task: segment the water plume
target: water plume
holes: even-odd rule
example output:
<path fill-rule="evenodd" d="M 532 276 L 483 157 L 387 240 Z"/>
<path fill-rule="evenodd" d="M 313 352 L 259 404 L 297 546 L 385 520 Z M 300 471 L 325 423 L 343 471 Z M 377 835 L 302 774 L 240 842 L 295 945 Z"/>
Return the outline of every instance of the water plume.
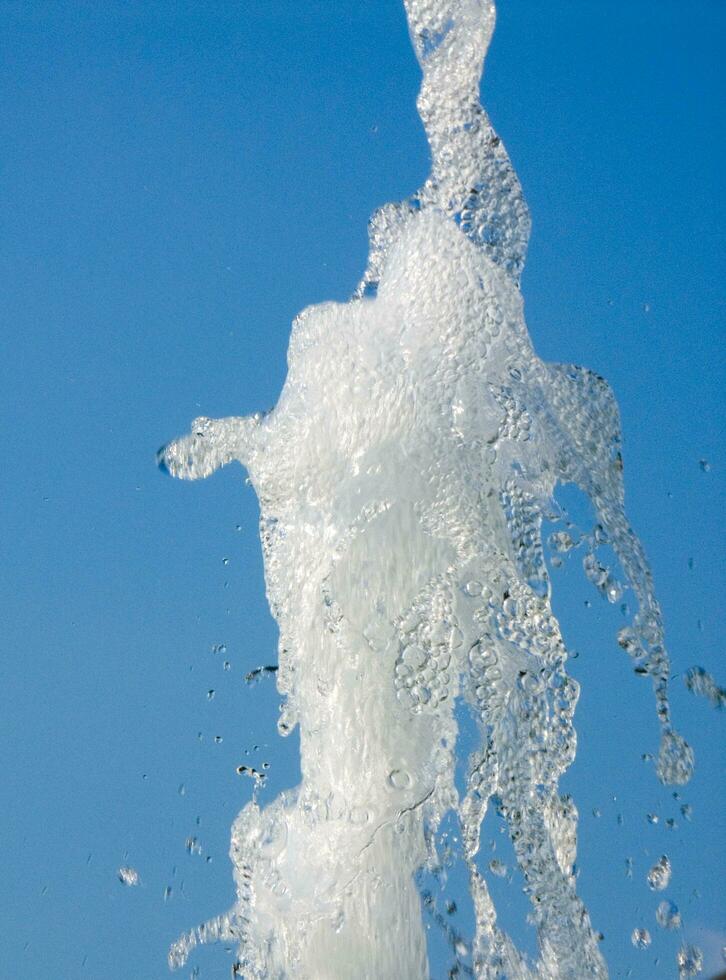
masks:
<path fill-rule="evenodd" d="M 411 38 L 424 77 L 417 103 L 431 149 L 432 170 L 423 187 L 405 202 L 383 206 L 371 219 L 369 264 L 352 301 L 310 306 L 293 322 L 285 385 L 275 409 L 263 416 L 194 420 L 190 434 L 161 449 L 159 464 L 177 478 L 198 479 L 235 460 L 243 464 L 259 498 L 267 593 L 280 633 L 277 686 L 285 698 L 278 725 L 282 735 L 299 725 L 302 781 L 263 809 L 254 800 L 236 817 L 230 845 L 238 898 L 232 910 L 178 940 L 169 954 L 172 967 L 183 964 L 195 943 L 219 939 L 237 944 L 240 976 L 305 980 L 379 980 L 428 977 L 426 939 L 415 873 L 436 863 L 437 833 L 448 814 L 459 821 L 476 920 L 467 970 L 478 978 L 602 978 L 608 974 L 587 912 L 575 890 L 577 807 L 557 787 L 576 753 L 573 718 L 579 686 L 566 672 L 567 651 L 550 604 L 550 586 L 542 542 L 542 517 L 551 516 L 556 485 L 575 484 L 589 497 L 596 515 L 594 528 L 582 536 L 585 573 L 607 600 L 618 601 L 623 588 L 599 556 L 607 543 L 637 601 L 637 612 L 617 638 L 640 672 L 651 676 L 661 733 L 657 773 L 663 783 L 684 784 L 692 773 L 693 753 L 672 726 L 667 691 L 669 663 L 648 563 L 624 513 L 619 417 L 613 394 L 603 378 L 575 365 L 543 363 L 535 354 L 525 323 L 519 283 L 531 224 L 517 175 L 478 98 L 481 70 L 496 18 L 491 0 L 405 0 Z M 506 821 L 538 934 L 540 959 L 531 963 L 501 928 L 477 854 L 482 820 L 493 805 Z M 468 760 L 465 791 L 456 788 L 457 704 L 465 704 L 479 729 L 479 744 Z M 565 530 L 557 532 L 555 550 L 566 552 L 576 543 Z"/>

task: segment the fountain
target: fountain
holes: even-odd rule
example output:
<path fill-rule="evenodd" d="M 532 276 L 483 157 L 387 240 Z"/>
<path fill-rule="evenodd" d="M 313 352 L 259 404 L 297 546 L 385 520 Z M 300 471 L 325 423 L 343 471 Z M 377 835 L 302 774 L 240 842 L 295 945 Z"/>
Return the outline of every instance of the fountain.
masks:
<path fill-rule="evenodd" d="M 519 181 L 479 99 L 480 72 L 496 19 L 492 0 L 405 0 L 411 39 L 424 76 L 417 104 L 432 152 L 431 176 L 410 199 L 380 208 L 371 219 L 369 264 L 351 302 L 320 304 L 302 311 L 292 326 L 285 386 L 272 412 L 243 418 L 195 419 L 190 434 L 160 449 L 159 464 L 176 478 L 201 479 L 231 461 L 242 463 L 259 498 L 267 593 L 280 633 L 277 685 L 285 700 L 278 726 L 283 736 L 299 725 L 302 781 L 263 809 L 253 799 L 233 823 L 231 853 L 238 895 L 233 909 L 181 938 L 170 951 L 170 965 L 183 965 L 195 943 L 219 939 L 237 944 L 240 976 L 304 980 L 420 980 L 430 975 L 416 871 L 434 864 L 441 821 L 453 813 L 459 822 L 476 922 L 467 970 L 477 978 L 604 978 L 608 973 L 573 873 L 578 815 L 573 799 L 559 794 L 558 781 L 576 755 L 574 713 L 579 685 L 566 673 L 567 652 L 550 605 L 550 586 L 542 543 L 542 519 L 556 517 L 553 495 L 557 484 L 575 484 L 590 498 L 597 520 L 582 538 L 585 572 L 605 598 L 618 602 L 623 587 L 599 555 L 605 543 L 614 551 L 639 608 L 617 639 L 639 670 L 651 678 L 661 730 L 658 776 L 663 783 L 683 784 L 692 772 L 694 754 L 672 726 L 667 691 L 669 667 L 660 612 L 645 555 L 625 516 L 618 408 L 606 381 L 582 367 L 541 362 L 530 345 L 519 284 L 531 224 Z M 493 805 L 506 821 L 537 929 L 540 957 L 532 964 L 501 927 L 477 855 L 482 820 Z M 479 744 L 468 760 L 465 793 L 455 786 L 459 705 L 465 705 L 478 727 Z M 553 537 L 562 553 L 574 545 L 567 529 Z"/>

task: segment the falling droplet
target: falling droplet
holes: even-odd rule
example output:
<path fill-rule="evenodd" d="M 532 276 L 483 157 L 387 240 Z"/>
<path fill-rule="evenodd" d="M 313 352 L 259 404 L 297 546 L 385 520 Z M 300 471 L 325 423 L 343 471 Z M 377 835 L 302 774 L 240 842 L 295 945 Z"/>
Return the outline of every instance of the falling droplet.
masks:
<path fill-rule="evenodd" d="M 507 866 L 501 861 L 497 859 L 492 859 L 489 863 L 489 870 L 496 876 L 502 878 L 506 876 L 508 872 Z"/>
<path fill-rule="evenodd" d="M 567 531 L 560 531 L 552 533 L 548 540 L 549 545 L 552 550 L 559 553 L 568 553 L 575 547 L 577 543 Z"/>
<path fill-rule="evenodd" d="M 662 855 L 651 868 L 647 875 L 647 882 L 652 891 L 662 891 L 667 887 L 670 882 L 672 870 L 670 862 L 666 855 Z"/>
<path fill-rule="evenodd" d="M 661 928 L 668 930 L 674 930 L 681 927 L 681 914 L 676 904 L 668 900 L 663 900 L 658 906 L 656 913 L 656 921 Z"/>
<path fill-rule="evenodd" d="M 690 692 L 707 700 L 716 708 L 722 709 L 726 704 L 726 689 L 719 686 L 713 676 L 702 667 L 694 666 L 688 669 L 684 677 L 685 685 Z"/>
<path fill-rule="evenodd" d="M 701 949 L 694 945 L 684 945 L 678 950 L 676 958 L 679 970 L 679 978 L 685 978 L 692 977 L 701 973 L 703 968 L 703 955 Z"/>
<path fill-rule="evenodd" d="M 140 882 L 140 878 L 137 870 L 129 866 L 122 866 L 117 873 L 118 878 L 121 883 L 126 886 L 137 886 Z"/>
<path fill-rule="evenodd" d="M 651 936 L 649 930 L 642 928 L 635 928 L 631 935 L 631 941 L 633 946 L 640 949 L 647 949 L 651 944 Z"/>

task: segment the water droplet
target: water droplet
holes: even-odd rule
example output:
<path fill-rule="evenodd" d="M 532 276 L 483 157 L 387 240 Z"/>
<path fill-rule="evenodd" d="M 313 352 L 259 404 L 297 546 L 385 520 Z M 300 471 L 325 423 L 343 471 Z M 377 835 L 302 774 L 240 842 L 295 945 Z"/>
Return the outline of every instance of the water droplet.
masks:
<path fill-rule="evenodd" d="M 140 881 L 140 878 L 137 870 L 129 866 L 123 866 L 118 869 L 117 875 L 119 880 L 123 885 L 131 887 L 139 885 Z"/>
<path fill-rule="evenodd" d="M 665 889 L 670 882 L 672 870 L 670 862 L 666 855 L 662 855 L 655 863 L 648 872 L 647 877 L 647 882 L 652 891 L 661 891 Z"/>
<path fill-rule="evenodd" d="M 214 689 L 209 689 L 207 693 L 207 699 L 211 701 L 212 700 L 214 699 L 216 693 Z"/>
<path fill-rule="evenodd" d="M 654 813 L 647 813 L 647 821 L 652 825 L 657 825 L 659 821 L 658 815 Z"/>
<path fill-rule="evenodd" d="M 676 904 L 668 900 L 663 900 L 658 906 L 656 913 L 656 921 L 661 928 L 669 930 L 674 930 L 681 927 L 681 914 Z"/>
<path fill-rule="evenodd" d="M 228 557 L 224 557 L 222 561 L 223 565 L 226 566 L 230 564 L 230 560 Z"/>
<path fill-rule="evenodd" d="M 178 787 L 178 795 L 182 797 L 186 795 L 186 788 L 184 783 L 180 783 Z"/>
<path fill-rule="evenodd" d="M 167 885 L 164 891 L 163 898 L 165 902 L 169 901 L 172 895 L 172 887 L 169 885 Z"/>
<path fill-rule="evenodd" d="M 643 928 L 635 928 L 631 935 L 631 941 L 633 946 L 640 949 L 647 949 L 651 944 L 651 936 L 648 930 Z"/>
<path fill-rule="evenodd" d="M 711 465 L 709 461 L 705 459 L 699 460 L 699 465 L 702 472 L 709 472 L 711 469 Z"/>
<path fill-rule="evenodd" d="M 684 978 L 695 976 L 702 972 L 703 966 L 703 955 L 701 949 L 694 945 L 684 945 L 678 950 L 676 958 L 679 969 L 679 977 Z"/>
<path fill-rule="evenodd" d="M 568 532 L 565 531 L 553 532 L 549 537 L 548 544 L 552 550 L 559 553 L 567 553 L 576 547 L 576 542 Z"/>
<path fill-rule="evenodd" d="M 465 586 L 465 592 L 470 596 L 475 597 L 481 595 L 483 590 L 483 587 L 481 582 L 474 580 L 468 582 Z"/>
<path fill-rule="evenodd" d="M 508 870 L 507 866 L 501 861 L 497 859 L 491 859 L 488 866 L 491 873 L 500 878 L 506 877 Z"/>

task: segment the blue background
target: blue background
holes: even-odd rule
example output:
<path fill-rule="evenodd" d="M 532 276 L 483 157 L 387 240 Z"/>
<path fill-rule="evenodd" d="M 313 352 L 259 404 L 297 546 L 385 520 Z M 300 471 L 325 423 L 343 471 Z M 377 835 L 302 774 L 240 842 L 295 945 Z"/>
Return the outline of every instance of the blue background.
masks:
<path fill-rule="evenodd" d="M 97 2 L 2 1 L 0 38 L 2 419 L 2 745 L 3 824 L 0 978 L 163 979 L 167 946 L 181 931 L 229 907 L 234 893 L 227 850 L 231 821 L 253 790 L 235 766 L 270 764 L 263 800 L 297 781 L 297 739 L 280 740 L 275 729 L 278 698 L 270 678 L 250 688 L 244 674 L 275 659 L 275 632 L 264 599 L 254 496 L 237 467 L 198 485 L 168 481 L 154 467 L 154 451 L 198 415 L 242 414 L 274 405 L 283 380 L 289 322 L 306 304 L 349 296 L 366 265 L 366 221 L 375 206 L 410 194 L 426 177 L 429 154 L 414 107 L 419 78 L 399 0 Z M 521 177 L 535 224 L 523 285 L 530 331 L 542 357 L 586 364 L 612 382 L 623 414 L 628 512 L 651 557 L 673 655 L 673 702 L 678 725 L 697 750 L 697 775 L 676 801 L 640 757 L 658 746 L 652 695 L 613 640 L 622 618 L 584 583 L 577 555 L 555 578 L 556 604 L 568 642 L 581 654 L 571 668 L 581 682 L 578 761 L 563 782 L 580 805 L 580 884 L 614 976 L 670 977 L 681 937 L 659 931 L 644 873 L 662 852 L 674 862 L 671 896 L 682 909 L 686 937 L 702 945 L 712 974 L 723 968 L 723 716 L 685 690 L 681 674 L 694 662 L 723 677 L 722 601 L 723 429 L 724 199 L 723 50 L 726 6 L 717 0 L 617 2 L 502 0 L 483 97 Z M 516 879 L 493 884 L 504 922 L 530 948 Z M 220 947 L 198 951 L 183 976 L 228 977 L 232 957 Z M 655 941 L 647 952 L 632 949 L 633 927 L 649 927 Z M 432 938 L 432 976 L 445 977 L 445 945 Z M 115 875 L 124 863 L 139 869 L 141 886 L 125 889 Z M 506 848 L 494 823 L 487 829 L 504 861 Z M 196 835 L 203 853 L 186 853 L 187 837 Z M 694 806 L 691 824 L 679 814 L 682 801 Z"/>

